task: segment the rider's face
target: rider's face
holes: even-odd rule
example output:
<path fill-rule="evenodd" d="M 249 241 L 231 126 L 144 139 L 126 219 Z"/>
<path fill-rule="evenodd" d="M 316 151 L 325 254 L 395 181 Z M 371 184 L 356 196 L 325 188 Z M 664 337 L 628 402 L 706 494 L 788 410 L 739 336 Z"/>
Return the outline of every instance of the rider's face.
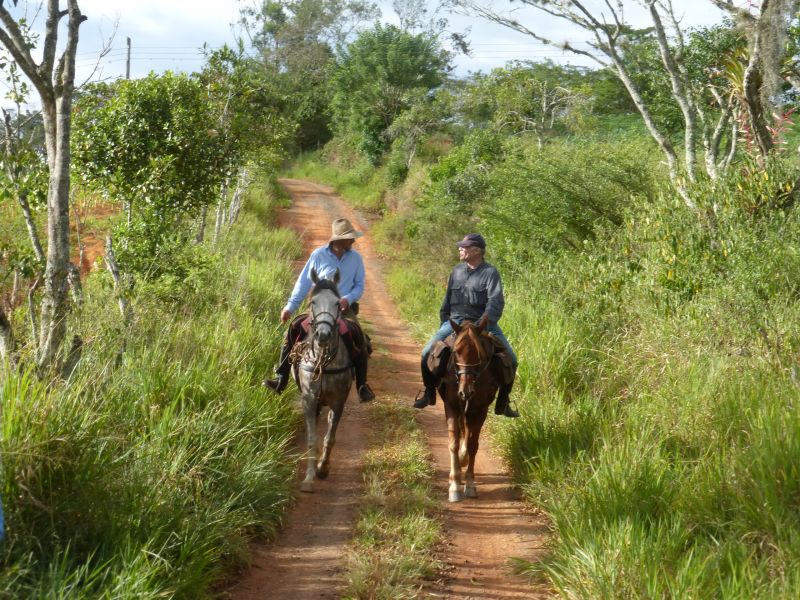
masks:
<path fill-rule="evenodd" d="M 473 246 L 474 247 L 459 247 L 459 257 L 461 261 L 468 261 L 472 257 L 473 257 L 478 250 L 478 248 Z"/>
<path fill-rule="evenodd" d="M 335 252 L 343 254 L 351 249 L 354 243 L 355 239 L 343 239 L 341 240 L 337 240 L 331 243 L 331 246 Z"/>

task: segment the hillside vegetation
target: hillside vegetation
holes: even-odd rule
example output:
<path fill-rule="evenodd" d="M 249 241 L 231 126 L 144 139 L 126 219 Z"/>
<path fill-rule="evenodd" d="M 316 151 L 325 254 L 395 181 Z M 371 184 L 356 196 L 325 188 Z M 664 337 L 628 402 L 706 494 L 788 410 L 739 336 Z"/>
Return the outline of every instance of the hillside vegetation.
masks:
<path fill-rule="evenodd" d="M 799 171 L 793 155 L 777 153 L 766 159 L 742 151 L 723 178 L 674 182 L 656 145 L 623 110 L 611 115 L 588 111 L 580 128 L 556 127 L 544 143 L 532 132 L 512 135 L 488 121 L 470 131 L 450 125 L 426 136 L 399 181 L 390 151 L 374 168 L 336 137 L 323 151 L 301 157 L 291 174 L 330 182 L 357 205 L 382 213 L 376 235 L 394 266 L 390 278 L 394 295 L 421 342 L 435 331 L 447 274 L 457 259 L 454 243 L 469 231 L 480 231 L 488 240 L 488 260 L 501 269 L 508 305 L 501 323 L 521 359 L 515 397 L 523 417 L 515 421 L 493 420 L 491 429 L 528 500 L 548 513 L 555 531 L 550 553 L 544 564 L 519 564 L 519 569 L 547 579 L 566 598 L 678 597 L 683 598 L 792 597 L 798 585 L 800 461 L 798 260 L 800 221 L 794 206 Z M 486 84 L 479 80 L 458 92 L 461 106 Z M 784 143 L 793 143 L 792 129 L 786 126 Z M 527 77 L 541 76 L 532 66 Z"/>
<path fill-rule="evenodd" d="M 590 51 L 561 46 L 599 61 L 598 70 L 525 60 L 463 78 L 452 77 L 453 60 L 470 42 L 417 2 L 395 2 L 398 25 L 379 23 L 376 6 L 359 1 L 281 0 L 241 6 L 242 41 L 210 52 L 201 71 L 91 85 L 74 95 L 70 77 L 82 16 L 75 1 L 65 13 L 49 3 L 42 66 L 31 68 L 40 39 L 0 2 L 3 33 L 14 23 L 5 78 L 17 109 L 6 113 L 0 175 L 0 393 L 2 416 L 0 492 L 8 532 L 0 547 L 0 597 L 207 598 L 245 557 L 248 538 L 272 533 L 288 500 L 293 460 L 287 444 L 298 424 L 293 409 L 261 391 L 258 383 L 273 363 L 281 330 L 275 323 L 299 249 L 295 236 L 271 229 L 276 174 L 295 156 L 290 175 L 332 183 L 356 206 L 377 216 L 374 236 L 391 262 L 391 290 L 421 342 L 434 332 L 446 278 L 456 259 L 454 243 L 468 232 L 480 231 L 504 279 L 508 305 L 501 323 L 521 359 L 514 397 L 523 417 L 490 420 L 492 434 L 529 501 L 548 515 L 554 530 L 545 562 L 516 565 L 569 598 L 794 598 L 800 585 L 800 310 L 800 241 L 798 139 L 795 124 L 800 38 L 796 2 L 763 2 L 743 9 L 717 1 L 730 17 L 713 26 L 686 29 L 668 1 L 651 3 L 646 27 L 624 21 L 623 3 L 604 6 L 613 19 L 575 16 L 572 3 L 529 3 L 573 23 L 599 42 Z M 423 496 L 428 474 L 411 461 L 394 468 L 407 470 L 412 509 L 429 531 L 414 551 L 426 552 L 437 535 Z M 477 0 L 455 0 L 460 9 L 541 39 L 538 22 L 517 23 Z M 369 598 L 382 563 L 351 557 L 351 593 Z M 407 515 L 369 507 L 364 511 L 363 538 L 370 541 L 370 524 L 390 532 Z M 420 557 L 418 573 L 383 589 L 411 595 L 433 561 Z M 371 458 L 368 476 L 377 481 L 395 451 L 390 445 Z M 94 264 L 84 255 L 87 233 L 105 241 L 105 256 Z M 66 18 L 70 43 L 55 61 L 59 21 Z M 400 566 L 404 559 L 388 544 L 378 558 Z M 42 101 L 43 113 L 25 113 L 34 90 Z M 56 69 L 65 69 L 66 84 L 53 87 Z"/>

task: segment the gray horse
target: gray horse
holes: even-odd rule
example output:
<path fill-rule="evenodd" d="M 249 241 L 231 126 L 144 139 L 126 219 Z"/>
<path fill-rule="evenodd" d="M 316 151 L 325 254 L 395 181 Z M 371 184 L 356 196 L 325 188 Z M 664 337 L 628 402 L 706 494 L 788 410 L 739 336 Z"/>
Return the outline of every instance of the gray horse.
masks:
<path fill-rule="evenodd" d="M 340 322 L 339 292 L 337 286 L 339 279 L 338 268 L 333 280 L 319 279 L 316 270 L 312 269 L 311 278 L 314 285 L 311 295 L 311 321 L 308 337 L 296 346 L 297 358 L 294 368 L 294 376 L 301 393 L 307 433 L 307 466 L 305 478 L 300 489 L 305 492 L 313 492 L 314 477 L 325 479 L 329 473 L 330 452 L 335 442 L 335 436 L 353 380 L 352 364 L 347 348 L 341 339 Z M 324 439 L 322 455 L 317 463 L 317 421 L 323 405 L 329 407 L 327 432 Z"/>

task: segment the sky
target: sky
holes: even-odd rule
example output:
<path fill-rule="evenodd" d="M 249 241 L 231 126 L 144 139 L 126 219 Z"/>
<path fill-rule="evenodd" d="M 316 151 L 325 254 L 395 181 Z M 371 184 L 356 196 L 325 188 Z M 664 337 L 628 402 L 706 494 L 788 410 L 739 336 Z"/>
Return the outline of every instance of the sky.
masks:
<path fill-rule="evenodd" d="M 79 0 L 79 7 L 89 19 L 81 25 L 78 53 L 78 84 L 88 79 L 111 80 L 125 76 L 128 37 L 131 41 L 131 78 L 146 76 L 151 71 L 161 72 L 167 70 L 190 72 L 199 70 L 205 62 L 202 51 L 203 43 L 214 49 L 226 43 L 232 44 L 241 31 L 233 26 L 237 19 L 242 3 L 251 3 L 257 0 Z M 545 60 L 586 65 L 590 63 L 536 42 L 527 36 L 477 18 L 443 14 L 449 21 L 451 30 L 468 33 L 472 48 L 471 56 L 458 55 L 455 59 L 455 75 L 462 76 L 478 71 L 487 71 L 516 59 Z M 552 38 L 579 42 L 584 38 L 581 33 L 532 9 L 518 10 L 513 15 L 522 22 L 543 30 Z M 722 14 L 707 0 L 673 0 L 679 16 L 689 25 L 703 25 L 719 22 Z M 385 22 L 397 21 L 389 0 L 382 2 Z M 494 7 L 507 10 L 513 6 L 506 0 L 496 0 Z M 21 0 L 14 12 L 19 15 L 23 11 L 26 0 Z M 109 53 L 98 59 L 104 46 L 110 44 Z M 626 6 L 636 6 L 634 0 L 626 0 Z M 636 16 L 627 9 L 629 18 L 636 20 Z M 29 1 L 29 6 L 36 6 L 39 2 Z"/>

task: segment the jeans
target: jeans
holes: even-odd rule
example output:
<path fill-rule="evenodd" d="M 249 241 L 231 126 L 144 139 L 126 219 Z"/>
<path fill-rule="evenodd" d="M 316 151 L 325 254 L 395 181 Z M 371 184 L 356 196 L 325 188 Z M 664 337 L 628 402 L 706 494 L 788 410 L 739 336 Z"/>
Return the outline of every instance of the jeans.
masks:
<path fill-rule="evenodd" d="M 423 362 L 425 361 L 433 345 L 437 341 L 444 341 L 449 335 L 453 333 L 449 320 L 443 322 L 439 330 L 433 336 L 423 349 L 422 354 Z M 492 334 L 503 343 L 512 361 L 514 368 L 518 367 L 518 359 L 505 336 L 497 323 L 492 323 L 487 326 L 486 331 Z"/>

